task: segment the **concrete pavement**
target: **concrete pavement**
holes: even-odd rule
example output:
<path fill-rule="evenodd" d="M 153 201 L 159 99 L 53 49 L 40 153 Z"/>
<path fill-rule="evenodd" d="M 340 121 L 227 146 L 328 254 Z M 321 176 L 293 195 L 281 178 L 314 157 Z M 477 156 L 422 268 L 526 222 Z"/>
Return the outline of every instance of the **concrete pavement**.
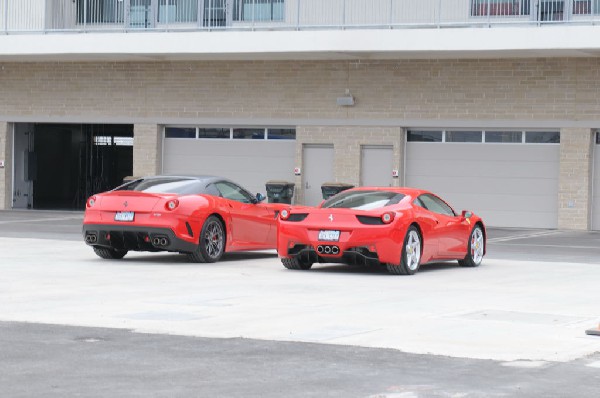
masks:
<path fill-rule="evenodd" d="M 585 329 L 596 326 L 600 319 L 600 309 L 596 301 L 600 271 L 598 264 L 559 263 L 487 259 L 477 269 L 462 268 L 453 263 L 427 265 L 414 277 L 389 276 L 384 270 L 318 265 L 308 272 L 285 270 L 273 252 L 228 255 L 218 264 L 190 264 L 182 255 L 133 253 L 118 261 L 100 260 L 84 242 L 12 238 L 1 238 L 0 320 L 129 329 L 145 332 L 207 337 L 231 338 L 238 337 L 267 340 L 309 342 L 395 349 L 410 353 L 509 361 L 568 361 L 600 351 L 600 338 L 585 335 Z"/>

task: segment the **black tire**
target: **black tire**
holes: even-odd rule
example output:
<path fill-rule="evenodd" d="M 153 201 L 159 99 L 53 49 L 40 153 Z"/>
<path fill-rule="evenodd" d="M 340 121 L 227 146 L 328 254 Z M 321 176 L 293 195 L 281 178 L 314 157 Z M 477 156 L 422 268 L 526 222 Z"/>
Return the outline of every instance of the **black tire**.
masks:
<path fill-rule="evenodd" d="M 95 253 L 95 254 L 104 259 L 121 259 L 126 255 L 128 251 L 126 250 L 118 250 L 110 248 L 94 246 L 93 249 Z"/>
<path fill-rule="evenodd" d="M 412 275 L 416 273 L 420 267 L 421 249 L 421 237 L 418 230 L 415 226 L 410 226 L 407 231 L 403 244 L 402 252 L 399 265 L 388 263 L 386 265 L 387 269 L 390 274 L 401 275 Z M 410 246 L 410 253 L 406 248 Z"/>
<path fill-rule="evenodd" d="M 199 243 L 195 251 L 187 255 L 189 260 L 192 262 L 201 263 L 213 263 L 219 261 L 224 254 L 226 241 L 225 230 L 223 224 L 219 218 L 215 216 L 209 216 L 206 220 L 202 227 L 199 239 Z"/>
<path fill-rule="evenodd" d="M 484 255 L 485 249 L 485 240 L 482 229 L 479 225 L 475 225 L 472 230 L 469 236 L 468 244 L 467 249 L 467 253 L 464 259 L 458 261 L 459 265 L 463 267 L 476 267 L 480 265 L 482 261 Z M 473 244 L 477 245 L 473 248 Z"/>
<path fill-rule="evenodd" d="M 282 258 L 281 261 L 285 268 L 295 270 L 308 270 L 312 267 L 313 263 L 307 263 L 302 261 L 297 257 L 293 257 L 295 258 Z"/>

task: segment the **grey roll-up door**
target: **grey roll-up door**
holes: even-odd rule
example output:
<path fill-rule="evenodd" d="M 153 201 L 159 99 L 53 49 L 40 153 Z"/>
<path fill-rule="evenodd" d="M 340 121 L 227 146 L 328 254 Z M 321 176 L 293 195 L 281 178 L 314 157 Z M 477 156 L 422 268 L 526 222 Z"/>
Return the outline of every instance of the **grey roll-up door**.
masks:
<path fill-rule="evenodd" d="M 295 148 L 296 140 L 235 140 L 165 138 L 163 148 L 163 174 L 215 175 L 228 178 L 240 184 L 252 193 L 266 193 L 265 184 L 268 180 L 279 180 L 294 181 Z"/>
<path fill-rule="evenodd" d="M 473 143 L 409 142 L 406 146 L 406 185 L 431 190 L 445 199 L 459 212 L 464 209 L 471 210 L 483 217 L 487 225 L 501 227 L 556 228 L 558 223 L 558 205 L 559 145 L 549 144 L 507 144 Z"/>
<path fill-rule="evenodd" d="M 594 171 L 592 203 L 592 230 L 600 230 L 600 143 L 596 143 L 594 147 Z"/>

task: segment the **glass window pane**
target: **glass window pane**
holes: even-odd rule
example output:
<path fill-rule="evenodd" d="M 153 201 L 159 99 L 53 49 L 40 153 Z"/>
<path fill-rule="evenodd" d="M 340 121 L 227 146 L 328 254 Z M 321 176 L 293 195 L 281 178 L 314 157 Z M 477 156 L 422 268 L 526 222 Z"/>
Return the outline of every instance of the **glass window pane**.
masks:
<path fill-rule="evenodd" d="M 267 138 L 271 140 L 272 139 L 289 139 L 294 140 L 296 137 L 296 133 L 295 129 L 273 129 L 269 128 L 268 130 L 268 134 Z"/>
<path fill-rule="evenodd" d="M 418 131 L 412 130 L 407 132 L 407 141 L 412 142 L 442 142 L 442 131 Z"/>
<path fill-rule="evenodd" d="M 485 131 L 485 142 L 492 143 L 522 143 L 522 132 L 514 132 L 506 131 L 508 132 L 494 131 Z"/>
<path fill-rule="evenodd" d="M 170 127 L 166 127 L 165 130 L 165 137 L 168 138 L 195 138 L 196 136 L 196 129 L 194 128 L 188 128 Z"/>
<path fill-rule="evenodd" d="M 531 132 L 527 131 L 526 134 L 526 143 L 560 143 L 560 132 Z"/>
<path fill-rule="evenodd" d="M 596 144 L 600 144 L 600 132 L 597 132 L 596 135 Z"/>
<path fill-rule="evenodd" d="M 446 131 L 446 142 L 482 142 L 482 131 Z"/>
<path fill-rule="evenodd" d="M 233 130 L 233 139 L 265 139 L 265 129 L 247 128 L 237 128 Z"/>
<path fill-rule="evenodd" d="M 220 139 L 230 139 L 230 129 L 228 128 L 199 128 L 199 138 Z"/>

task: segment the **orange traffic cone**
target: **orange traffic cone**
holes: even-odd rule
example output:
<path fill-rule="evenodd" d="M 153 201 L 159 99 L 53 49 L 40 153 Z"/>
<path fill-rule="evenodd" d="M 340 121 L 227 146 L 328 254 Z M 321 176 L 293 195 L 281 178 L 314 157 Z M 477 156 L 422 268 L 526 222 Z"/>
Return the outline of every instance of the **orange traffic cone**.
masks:
<path fill-rule="evenodd" d="M 591 329 L 586 330 L 586 334 L 589 335 L 595 335 L 600 336 L 600 323 L 597 328 Z"/>

